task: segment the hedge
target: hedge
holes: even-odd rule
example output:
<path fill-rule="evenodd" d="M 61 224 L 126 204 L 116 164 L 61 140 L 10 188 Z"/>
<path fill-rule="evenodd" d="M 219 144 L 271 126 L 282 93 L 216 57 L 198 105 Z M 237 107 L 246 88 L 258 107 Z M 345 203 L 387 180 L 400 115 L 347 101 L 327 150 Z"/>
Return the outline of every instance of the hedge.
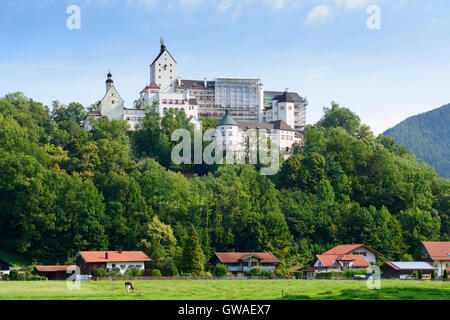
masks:
<path fill-rule="evenodd" d="M 294 276 L 295 276 L 296 279 L 303 279 L 303 271 L 292 271 L 294 272 L 289 272 Z"/>

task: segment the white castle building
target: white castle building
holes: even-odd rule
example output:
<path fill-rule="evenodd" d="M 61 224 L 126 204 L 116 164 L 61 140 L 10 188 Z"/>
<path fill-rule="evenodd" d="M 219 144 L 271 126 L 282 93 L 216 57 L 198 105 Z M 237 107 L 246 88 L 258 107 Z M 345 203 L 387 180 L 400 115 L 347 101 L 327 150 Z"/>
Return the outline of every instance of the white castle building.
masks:
<path fill-rule="evenodd" d="M 243 78 L 219 77 L 212 81 L 183 79 L 177 76 L 177 63 L 161 39 L 161 45 L 159 53 L 150 66 L 150 81 L 139 94 L 138 107 L 126 108 L 124 103 L 114 85 L 111 73 L 107 75 L 105 95 L 98 105 L 98 110 L 92 111 L 85 124 L 86 129 L 91 129 L 90 120 L 106 116 L 110 119 L 125 120 L 129 125 L 131 130 L 138 130 L 140 122 L 145 116 L 147 106 L 156 106 L 156 110 L 162 117 L 167 110 L 173 109 L 185 112 L 188 118 L 198 127 L 200 118 L 207 118 L 222 119 L 218 129 L 224 131 L 223 122 L 228 123 L 227 119 L 231 119 L 233 123 L 232 133 L 237 134 L 236 130 L 243 132 L 249 129 L 262 129 L 270 132 L 270 139 L 282 148 L 286 150 L 290 148 L 294 142 L 301 142 L 303 133 L 306 127 L 305 113 L 308 102 L 296 92 L 266 91 L 260 79 L 256 78 Z"/>

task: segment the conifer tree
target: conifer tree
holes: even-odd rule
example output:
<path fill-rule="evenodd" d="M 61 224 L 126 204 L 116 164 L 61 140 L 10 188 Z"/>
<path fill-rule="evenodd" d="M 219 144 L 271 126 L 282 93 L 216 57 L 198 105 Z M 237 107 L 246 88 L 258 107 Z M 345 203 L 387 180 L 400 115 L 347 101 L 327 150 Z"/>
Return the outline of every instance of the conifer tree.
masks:
<path fill-rule="evenodd" d="M 204 274 L 204 254 L 200 245 L 199 237 L 197 231 L 192 224 L 183 248 L 182 264 L 181 268 L 183 272 L 192 275 L 198 276 Z"/>

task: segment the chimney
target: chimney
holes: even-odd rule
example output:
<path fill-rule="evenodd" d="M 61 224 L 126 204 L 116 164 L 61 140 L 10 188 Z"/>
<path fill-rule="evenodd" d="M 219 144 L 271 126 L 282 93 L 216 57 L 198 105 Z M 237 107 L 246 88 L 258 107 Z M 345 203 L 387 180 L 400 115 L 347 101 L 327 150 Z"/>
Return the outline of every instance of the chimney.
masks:
<path fill-rule="evenodd" d="M 204 88 L 207 89 L 207 79 L 205 76 L 204 81 Z"/>
<path fill-rule="evenodd" d="M 108 260 L 108 252 L 105 252 L 105 259 Z"/>
<path fill-rule="evenodd" d="M 181 87 L 181 78 L 177 78 L 178 86 Z"/>
<path fill-rule="evenodd" d="M 120 255 L 122 252 L 122 250 L 120 249 L 118 251 Z"/>

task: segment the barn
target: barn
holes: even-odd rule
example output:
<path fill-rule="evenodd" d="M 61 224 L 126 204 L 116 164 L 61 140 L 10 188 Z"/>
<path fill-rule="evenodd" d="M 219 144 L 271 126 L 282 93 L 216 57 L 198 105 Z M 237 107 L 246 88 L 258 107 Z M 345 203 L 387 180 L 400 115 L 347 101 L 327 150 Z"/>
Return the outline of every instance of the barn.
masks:
<path fill-rule="evenodd" d="M 39 275 L 45 277 L 49 280 L 66 280 L 69 276 L 75 272 L 75 270 L 76 266 L 74 265 L 68 266 L 70 265 L 36 265 L 34 268 L 34 272 Z"/>
<path fill-rule="evenodd" d="M 431 274 L 432 270 L 436 270 L 433 266 L 426 262 L 387 262 L 382 265 L 380 269 L 382 270 L 383 274 L 383 278 L 388 279 L 405 279 L 412 278 L 415 271 L 418 272 L 421 270 L 423 274 Z"/>

